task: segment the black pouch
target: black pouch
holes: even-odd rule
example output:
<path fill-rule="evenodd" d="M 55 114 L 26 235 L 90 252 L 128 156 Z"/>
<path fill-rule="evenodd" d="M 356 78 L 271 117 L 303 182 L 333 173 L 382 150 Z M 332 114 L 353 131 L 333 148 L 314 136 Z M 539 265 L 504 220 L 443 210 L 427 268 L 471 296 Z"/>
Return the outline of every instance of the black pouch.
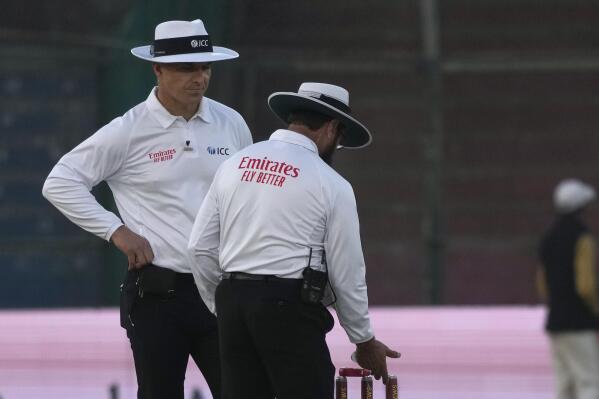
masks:
<path fill-rule="evenodd" d="M 176 272 L 170 269 L 159 267 L 152 265 L 147 265 L 140 270 L 139 277 L 137 284 L 138 292 L 139 296 L 142 297 L 146 294 L 160 295 L 161 296 L 167 297 L 175 293 Z"/>
<path fill-rule="evenodd" d="M 314 270 L 310 267 L 306 267 L 303 272 L 303 280 L 301 290 L 301 301 L 308 304 L 317 304 L 321 302 L 324 296 L 325 288 L 328 280 L 328 276 L 326 272 Z"/>

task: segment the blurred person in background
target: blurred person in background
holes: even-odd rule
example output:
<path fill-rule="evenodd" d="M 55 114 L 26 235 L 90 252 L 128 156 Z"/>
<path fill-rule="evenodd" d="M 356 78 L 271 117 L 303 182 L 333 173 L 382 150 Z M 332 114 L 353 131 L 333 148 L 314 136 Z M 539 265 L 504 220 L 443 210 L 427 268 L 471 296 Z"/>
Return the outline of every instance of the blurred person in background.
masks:
<path fill-rule="evenodd" d="M 597 331 L 599 327 L 599 303 L 596 284 L 595 240 L 584 222 L 584 216 L 587 206 L 596 199 L 596 192 L 592 187 L 578 180 L 568 179 L 559 183 L 554 192 L 554 204 L 557 214 L 555 221 L 543 237 L 540 248 L 540 259 L 543 266 L 538 269 L 537 282 L 539 294 L 548 304 L 548 313 L 546 328 L 549 334 L 556 380 L 557 399 L 599 399 L 599 345 Z"/>
<path fill-rule="evenodd" d="M 252 143 L 251 134 L 243 118 L 232 109 L 204 96 L 210 82 L 212 62 L 236 58 L 239 54 L 229 49 L 213 46 L 202 21 L 167 21 L 156 26 L 154 44 L 131 49 L 132 54 L 151 63 L 158 82 L 145 101 L 109 123 L 61 158 L 48 177 L 43 188 L 43 195 L 69 219 L 82 228 L 114 244 L 128 259 L 128 273 L 121 289 L 121 324 L 126 330 L 131 343 L 137 376 L 139 399 L 184 399 L 184 382 L 189 356 L 193 358 L 206 379 L 214 398 L 221 398 L 219 350 L 216 319 L 203 302 L 194 283 L 187 250 L 187 243 L 194 219 L 219 165 L 234 153 Z M 101 181 L 107 181 L 122 219 L 101 206 L 89 191 Z"/>
<path fill-rule="evenodd" d="M 348 92 L 343 87 L 320 83 L 303 83 L 297 92 L 274 93 L 269 98 L 269 106 L 289 127 L 273 132 L 268 141 L 255 144 L 239 152 L 220 167 L 195 221 L 188 247 L 196 259 L 193 271 L 202 296 L 211 310 L 218 315 L 223 380 L 231 399 L 303 399 L 333 399 L 335 369 L 324 337 L 333 327 L 333 318 L 324 305 L 332 302 L 323 296 L 328 289 L 336 298 L 335 307 L 341 324 L 356 347 L 355 357 L 360 366 L 372 370 L 375 378 L 387 380 L 387 357 L 397 358 L 400 354 L 376 339 L 370 324 L 364 262 L 355 197 L 351 185 L 330 166 L 333 154 L 338 146 L 361 148 L 372 142 L 370 132 L 351 115 Z"/>

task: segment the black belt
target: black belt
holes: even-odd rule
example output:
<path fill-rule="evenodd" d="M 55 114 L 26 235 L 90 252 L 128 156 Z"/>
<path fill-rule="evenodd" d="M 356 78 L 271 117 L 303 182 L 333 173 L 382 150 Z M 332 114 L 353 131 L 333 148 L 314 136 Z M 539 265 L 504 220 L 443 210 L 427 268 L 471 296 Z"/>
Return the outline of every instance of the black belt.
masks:
<path fill-rule="evenodd" d="M 226 272 L 222 274 L 222 279 L 237 280 L 265 281 L 280 281 L 297 282 L 301 279 L 283 278 L 272 275 L 251 274 L 242 272 Z"/>
<path fill-rule="evenodd" d="M 153 294 L 171 298 L 177 291 L 188 289 L 195 286 L 193 275 L 190 273 L 185 273 L 175 272 L 174 270 L 153 265 L 154 264 L 148 264 L 141 269 L 137 270 L 137 279 L 136 284 L 138 288 L 139 297 L 143 297 L 146 294 Z"/>

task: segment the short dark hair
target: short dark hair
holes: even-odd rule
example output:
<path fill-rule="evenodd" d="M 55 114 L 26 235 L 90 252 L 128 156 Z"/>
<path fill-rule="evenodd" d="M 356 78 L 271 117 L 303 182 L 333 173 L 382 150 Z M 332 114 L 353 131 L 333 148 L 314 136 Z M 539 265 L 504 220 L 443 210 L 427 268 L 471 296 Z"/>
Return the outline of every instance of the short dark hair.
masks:
<path fill-rule="evenodd" d="M 321 128 L 324 124 L 335 118 L 321 113 L 307 110 L 297 110 L 289 113 L 287 117 L 287 123 L 290 124 L 294 123 L 303 125 L 307 127 L 312 130 L 317 130 Z"/>

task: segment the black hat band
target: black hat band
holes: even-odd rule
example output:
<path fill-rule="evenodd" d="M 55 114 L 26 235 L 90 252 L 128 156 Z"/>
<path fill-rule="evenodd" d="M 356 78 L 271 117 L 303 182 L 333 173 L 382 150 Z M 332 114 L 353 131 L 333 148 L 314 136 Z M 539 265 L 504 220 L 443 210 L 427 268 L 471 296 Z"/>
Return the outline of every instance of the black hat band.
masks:
<path fill-rule="evenodd" d="M 201 35 L 199 36 L 192 36 L 176 38 L 154 40 L 154 44 L 150 48 L 150 52 L 152 56 L 164 56 L 184 54 L 195 53 L 213 52 L 213 49 L 209 35 Z"/>
<path fill-rule="evenodd" d="M 332 106 L 338 109 L 347 114 L 351 114 L 351 110 L 349 106 L 348 106 L 344 103 L 332 97 L 327 96 L 323 94 L 313 95 L 310 94 L 309 97 L 315 98 Z"/>

